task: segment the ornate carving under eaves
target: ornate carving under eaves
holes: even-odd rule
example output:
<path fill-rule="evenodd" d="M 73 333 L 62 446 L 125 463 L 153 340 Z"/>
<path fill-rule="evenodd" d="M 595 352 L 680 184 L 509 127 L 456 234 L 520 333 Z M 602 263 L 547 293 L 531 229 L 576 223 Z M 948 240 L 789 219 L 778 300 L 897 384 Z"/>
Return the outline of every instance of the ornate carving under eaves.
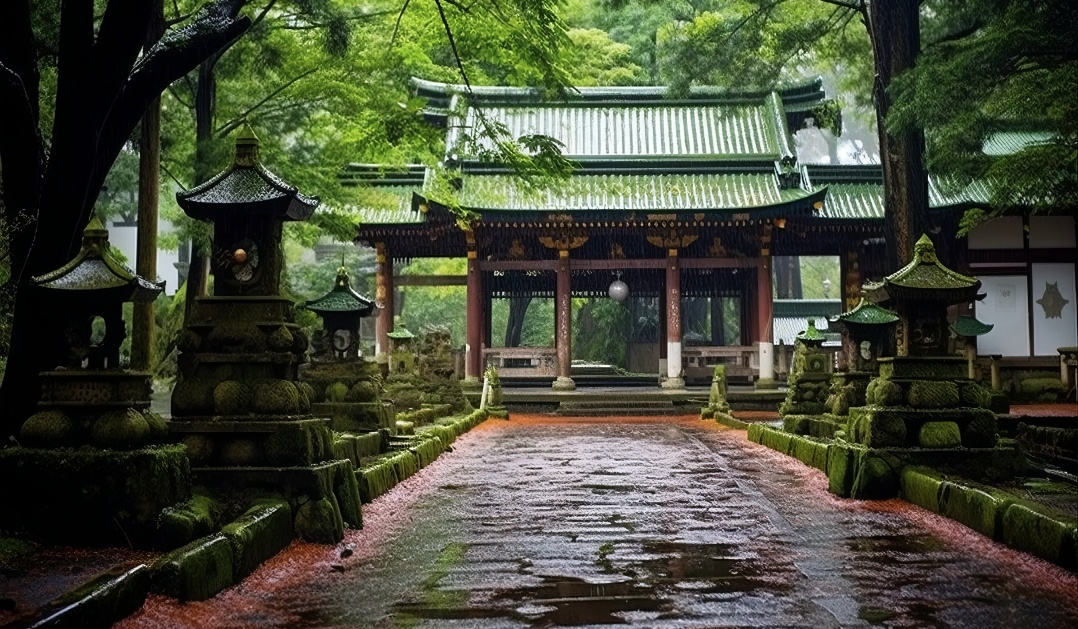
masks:
<path fill-rule="evenodd" d="M 588 238 L 588 233 L 586 228 L 573 226 L 545 228 L 539 231 L 538 240 L 544 246 L 551 249 L 560 250 L 569 250 L 578 248 L 587 242 Z"/>
<path fill-rule="evenodd" d="M 513 239 L 510 247 L 508 248 L 506 256 L 509 260 L 520 260 L 527 259 L 528 255 L 526 249 L 519 239 Z"/>
<path fill-rule="evenodd" d="M 697 229 L 693 227 L 663 226 L 652 226 L 647 228 L 647 241 L 653 245 L 666 249 L 676 249 L 688 246 L 697 240 L 699 236 Z"/>

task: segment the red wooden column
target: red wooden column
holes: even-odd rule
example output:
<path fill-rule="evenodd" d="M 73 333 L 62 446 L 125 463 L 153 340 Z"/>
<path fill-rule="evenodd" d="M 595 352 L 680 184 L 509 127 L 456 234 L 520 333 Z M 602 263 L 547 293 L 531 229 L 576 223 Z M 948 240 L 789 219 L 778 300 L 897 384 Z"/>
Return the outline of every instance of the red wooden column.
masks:
<path fill-rule="evenodd" d="M 376 243 L 376 284 L 375 301 L 381 307 L 378 311 L 375 326 L 375 352 L 376 356 L 388 355 L 390 349 L 388 333 L 392 332 L 394 328 L 394 295 L 392 259 L 385 243 Z"/>
<path fill-rule="evenodd" d="M 667 370 L 662 384 L 662 388 L 683 389 L 685 384 L 682 374 L 682 337 L 680 271 L 678 249 L 670 247 L 667 251 L 666 274 L 666 291 L 665 318 Z"/>
<path fill-rule="evenodd" d="M 575 384 L 571 377 L 571 337 L 572 333 L 571 314 L 570 258 L 568 249 L 559 249 L 558 256 L 556 287 L 556 320 L 556 337 L 555 341 L 557 358 L 557 377 L 551 387 L 555 390 L 575 390 Z"/>
<path fill-rule="evenodd" d="M 478 386 L 483 373 L 482 354 L 482 349 L 484 318 L 482 310 L 483 298 L 482 278 L 477 257 L 477 251 L 470 245 L 467 254 L 466 315 L 465 377 L 465 384 Z"/>

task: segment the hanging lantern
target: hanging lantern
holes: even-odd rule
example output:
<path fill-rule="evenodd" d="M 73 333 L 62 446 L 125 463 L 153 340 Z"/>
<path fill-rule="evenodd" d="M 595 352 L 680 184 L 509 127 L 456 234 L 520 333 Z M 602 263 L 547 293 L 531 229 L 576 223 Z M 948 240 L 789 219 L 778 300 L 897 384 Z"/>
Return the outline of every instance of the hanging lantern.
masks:
<path fill-rule="evenodd" d="M 608 286 L 608 296 L 615 301 L 622 302 L 628 297 L 629 291 L 627 284 L 620 279 L 620 270 L 617 273 L 617 278 Z"/>

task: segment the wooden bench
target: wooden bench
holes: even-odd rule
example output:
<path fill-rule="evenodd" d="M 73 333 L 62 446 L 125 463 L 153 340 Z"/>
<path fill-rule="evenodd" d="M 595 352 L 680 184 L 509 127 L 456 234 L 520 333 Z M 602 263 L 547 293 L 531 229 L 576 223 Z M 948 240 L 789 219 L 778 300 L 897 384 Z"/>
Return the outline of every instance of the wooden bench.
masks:
<path fill-rule="evenodd" d="M 753 346 L 687 346 L 682 348 L 682 363 L 686 378 L 697 378 L 705 376 L 709 379 L 714 366 L 720 364 L 725 364 L 727 377 L 753 379 L 758 376 L 758 354 Z"/>

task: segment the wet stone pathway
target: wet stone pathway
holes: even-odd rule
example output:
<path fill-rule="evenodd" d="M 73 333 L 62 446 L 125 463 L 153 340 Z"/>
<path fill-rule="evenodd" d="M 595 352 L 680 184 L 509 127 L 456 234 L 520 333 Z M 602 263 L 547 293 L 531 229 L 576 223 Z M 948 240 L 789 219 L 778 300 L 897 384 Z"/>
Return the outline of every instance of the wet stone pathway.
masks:
<path fill-rule="evenodd" d="M 823 474 L 747 441 L 743 434 L 692 418 L 571 420 L 533 417 L 488 422 L 466 436 L 432 466 L 365 509 L 366 529 L 349 534 L 347 551 L 297 543 L 259 569 L 251 579 L 208 602 L 182 605 L 156 598 L 122 626 L 453 627 L 530 627 L 629 624 L 641 627 L 1078 627 L 1078 581 L 1072 573 L 993 543 L 968 529 L 898 500 L 867 502 L 844 501 L 828 494 Z"/>

